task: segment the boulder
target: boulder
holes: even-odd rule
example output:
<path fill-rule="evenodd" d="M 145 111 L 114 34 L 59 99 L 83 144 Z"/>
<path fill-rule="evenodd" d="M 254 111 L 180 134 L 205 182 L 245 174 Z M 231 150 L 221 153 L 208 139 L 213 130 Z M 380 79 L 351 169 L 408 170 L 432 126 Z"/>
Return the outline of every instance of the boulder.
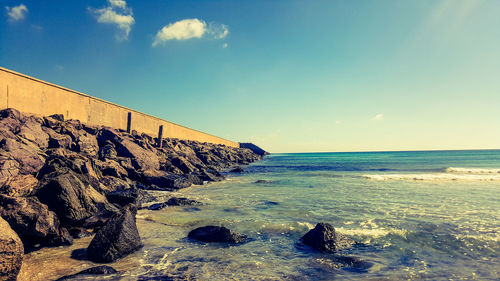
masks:
<path fill-rule="evenodd" d="M 64 226 L 72 226 L 94 215 L 101 210 L 116 211 L 116 209 L 107 201 L 105 197 L 97 191 L 90 185 L 81 180 L 79 176 L 72 171 L 68 171 L 65 173 L 57 175 L 49 179 L 37 192 L 36 196 L 45 204 L 58 215 Z"/>
<path fill-rule="evenodd" d="M 136 204 L 140 208 L 142 204 L 156 200 L 155 197 L 151 195 L 146 191 L 141 189 L 135 188 L 128 188 L 130 189 L 117 190 L 113 192 L 108 193 L 106 196 L 109 202 L 123 206 L 130 204 Z"/>
<path fill-rule="evenodd" d="M 190 174 L 197 170 L 197 168 L 189 162 L 186 158 L 182 157 L 174 157 L 171 161 L 172 164 L 179 169 L 185 174 Z"/>
<path fill-rule="evenodd" d="M 144 184 L 149 185 L 151 189 L 166 190 L 175 190 L 188 187 L 194 184 L 202 184 L 203 182 L 201 179 L 193 175 L 174 175 L 170 174 L 160 171 L 146 171 L 142 173 L 142 180 Z"/>
<path fill-rule="evenodd" d="M 60 226 L 59 218 L 35 197 L 13 197 L 0 195 L 0 214 L 11 226 L 18 234 L 25 245 L 29 247 L 39 244 L 46 246 L 50 246 L 71 245 L 73 241 L 67 230 Z"/>
<path fill-rule="evenodd" d="M 336 232 L 333 226 L 327 223 L 318 223 L 315 228 L 306 233 L 301 239 L 303 243 L 317 250 L 324 252 L 329 252 L 333 253 L 339 250 L 351 247 L 356 242 L 349 238 L 348 238 L 341 234 Z"/>
<path fill-rule="evenodd" d="M 96 156 L 99 152 L 99 148 L 98 143 L 96 137 L 86 132 L 80 134 L 77 141 L 76 150 L 81 153 L 92 156 Z"/>
<path fill-rule="evenodd" d="M 19 129 L 18 135 L 32 142 L 38 146 L 43 149 L 48 147 L 49 135 L 43 131 L 41 125 L 42 121 L 37 118 L 33 116 L 25 117 L 25 121 Z"/>
<path fill-rule="evenodd" d="M 245 242 L 247 238 L 246 236 L 236 232 L 234 232 L 222 226 L 205 226 L 203 227 L 197 228 L 189 232 L 188 236 L 189 238 L 204 242 L 215 242 L 236 243 L 240 243 Z"/>
<path fill-rule="evenodd" d="M 96 162 L 97 165 L 103 176 L 111 176 L 119 178 L 124 178 L 128 176 L 128 172 L 117 162 L 113 160 L 107 159 L 105 160 Z"/>
<path fill-rule="evenodd" d="M 41 169 L 45 162 L 44 154 L 41 150 L 36 144 L 29 142 L 23 142 L 15 139 L 7 138 L 0 141 L 0 159 L 4 159 L 13 160 L 17 162 L 14 166 L 16 167 L 17 173 L 24 174 L 35 174 Z"/>
<path fill-rule="evenodd" d="M 118 213 L 113 216 L 97 233 L 91 242 L 87 249 L 87 258 L 92 261 L 100 263 L 107 263 L 112 262 L 133 252 L 139 249 L 142 245 L 138 230 L 137 229 L 135 216 L 137 211 L 136 207 L 132 204 L 126 206 Z"/>
<path fill-rule="evenodd" d="M 7 222 L 0 217 L 0 280 L 15 281 L 20 270 L 22 263 L 24 251 L 23 245 L 20 239 L 17 234 L 13 231 Z"/>
<path fill-rule="evenodd" d="M 160 167 L 158 156 L 153 152 L 145 149 L 140 146 L 132 141 L 127 139 L 122 139 L 122 141 L 118 143 L 118 149 L 117 147 L 118 156 L 128 157 L 132 158 L 132 163 L 136 169 L 147 170 L 158 170 Z"/>

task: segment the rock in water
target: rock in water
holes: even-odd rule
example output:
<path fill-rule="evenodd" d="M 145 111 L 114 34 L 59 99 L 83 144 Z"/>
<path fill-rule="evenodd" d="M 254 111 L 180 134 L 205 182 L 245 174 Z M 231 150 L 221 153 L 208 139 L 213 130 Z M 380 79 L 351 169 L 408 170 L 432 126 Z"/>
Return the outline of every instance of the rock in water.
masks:
<path fill-rule="evenodd" d="M 234 168 L 229 171 L 231 173 L 242 173 L 245 171 L 240 167 L 238 166 Z"/>
<path fill-rule="evenodd" d="M 204 242 L 216 242 L 237 243 L 241 243 L 247 240 L 246 236 L 236 232 L 234 232 L 222 226 L 205 226 L 203 227 L 197 228 L 189 232 L 188 237 L 194 239 Z"/>
<path fill-rule="evenodd" d="M 78 277 L 81 276 L 90 275 L 105 275 L 118 273 L 119 272 L 112 267 L 103 265 L 102 266 L 98 266 L 87 269 L 75 274 L 70 275 L 62 277 L 56 280 L 56 281 L 60 281 L 73 280 Z"/>
<path fill-rule="evenodd" d="M 15 281 L 21 267 L 24 251 L 23 245 L 20 239 L 16 233 L 12 230 L 7 222 L 0 217 L 0 280 L 9 280 Z"/>
<path fill-rule="evenodd" d="M 133 252 L 140 248 L 142 245 L 137 227 L 135 218 L 137 210 L 134 205 L 130 204 L 125 207 L 118 213 L 111 217 L 103 227 L 99 230 L 87 249 L 87 258 L 92 261 L 96 262 L 105 263 L 112 262 Z"/>
<path fill-rule="evenodd" d="M 306 233 L 301 239 L 303 243 L 317 250 L 325 252 L 333 252 L 350 247 L 356 242 L 351 239 L 346 237 L 339 233 L 336 233 L 334 227 L 327 223 L 318 223 L 315 228 Z"/>

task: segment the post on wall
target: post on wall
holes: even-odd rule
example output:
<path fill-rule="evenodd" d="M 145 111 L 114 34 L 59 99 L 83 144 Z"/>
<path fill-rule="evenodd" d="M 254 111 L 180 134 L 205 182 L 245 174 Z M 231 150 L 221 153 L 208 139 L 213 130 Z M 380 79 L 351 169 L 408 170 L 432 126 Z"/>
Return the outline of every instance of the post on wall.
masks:
<path fill-rule="evenodd" d="M 132 113 L 130 112 L 128 112 L 127 119 L 127 133 L 131 134 L 129 133 L 131 133 L 131 129 Z"/>
<path fill-rule="evenodd" d="M 160 149 L 162 147 L 163 131 L 163 125 L 160 125 L 159 127 L 158 138 L 158 142 L 157 144 Z"/>

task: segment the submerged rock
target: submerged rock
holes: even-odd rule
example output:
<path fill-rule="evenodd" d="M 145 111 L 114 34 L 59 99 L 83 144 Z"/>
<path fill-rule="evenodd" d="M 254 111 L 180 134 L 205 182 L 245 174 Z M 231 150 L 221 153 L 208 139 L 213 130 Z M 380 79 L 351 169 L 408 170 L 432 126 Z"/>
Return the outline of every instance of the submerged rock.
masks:
<path fill-rule="evenodd" d="M 112 267 L 103 265 L 102 266 L 98 266 L 87 269 L 75 274 L 70 275 L 62 277 L 56 280 L 57 281 L 62 281 L 74 279 L 76 277 L 84 275 L 105 275 L 118 273 L 118 271 Z"/>
<path fill-rule="evenodd" d="M 333 253 L 339 250 L 351 247 L 356 242 L 349 238 L 348 238 L 341 234 L 336 232 L 333 226 L 327 223 L 318 223 L 315 228 L 306 233 L 301 239 L 303 243 L 317 250 L 324 252 L 329 252 Z"/>
<path fill-rule="evenodd" d="M 23 258 L 24 250 L 23 245 L 20 239 L 17 234 L 13 231 L 8 223 L 0 217 L 0 280 L 9 280 L 15 281 L 21 267 Z"/>
<path fill-rule="evenodd" d="M 229 171 L 231 173 L 242 173 L 245 171 L 240 167 L 238 166 L 234 168 Z"/>
<path fill-rule="evenodd" d="M 136 218 L 135 218 L 137 210 L 135 206 L 131 204 L 125 207 L 117 214 L 110 218 L 104 226 L 99 230 L 87 249 L 87 258 L 92 261 L 100 263 L 107 263 L 112 262 L 133 252 L 139 249 L 142 245 L 138 230 L 136 224 Z"/>
<path fill-rule="evenodd" d="M 197 205 L 201 205 L 202 203 L 198 201 L 185 198 L 172 197 L 167 202 L 153 204 L 147 208 L 150 210 L 159 210 L 164 208 L 168 206 L 186 206 Z"/>
<path fill-rule="evenodd" d="M 198 240 L 204 242 L 215 242 L 236 243 L 241 243 L 246 241 L 247 237 L 244 235 L 230 230 L 225 227 L 221 226 L 206 226 L 197 228 L 189 232 L 188 237 L 192 239 Z"/>

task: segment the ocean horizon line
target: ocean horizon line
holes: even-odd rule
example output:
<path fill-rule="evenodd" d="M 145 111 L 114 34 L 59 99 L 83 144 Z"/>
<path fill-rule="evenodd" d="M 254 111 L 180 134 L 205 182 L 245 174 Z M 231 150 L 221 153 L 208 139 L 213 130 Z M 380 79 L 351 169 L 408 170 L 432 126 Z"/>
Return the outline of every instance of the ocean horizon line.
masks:
<path fill-rule="evenodd" d="M 305 152 L 270 152 L 270 154 L 320 154 L 343 153 L 377 153 L 400 152 L 443 152 L 466 151 L 500 151 L 500 148 L 475 148 L 473 149 L 426 149 L 416 150 L 418 149 L 412 150 L 372 150 L 350 151 L 327 151 Z"/>

